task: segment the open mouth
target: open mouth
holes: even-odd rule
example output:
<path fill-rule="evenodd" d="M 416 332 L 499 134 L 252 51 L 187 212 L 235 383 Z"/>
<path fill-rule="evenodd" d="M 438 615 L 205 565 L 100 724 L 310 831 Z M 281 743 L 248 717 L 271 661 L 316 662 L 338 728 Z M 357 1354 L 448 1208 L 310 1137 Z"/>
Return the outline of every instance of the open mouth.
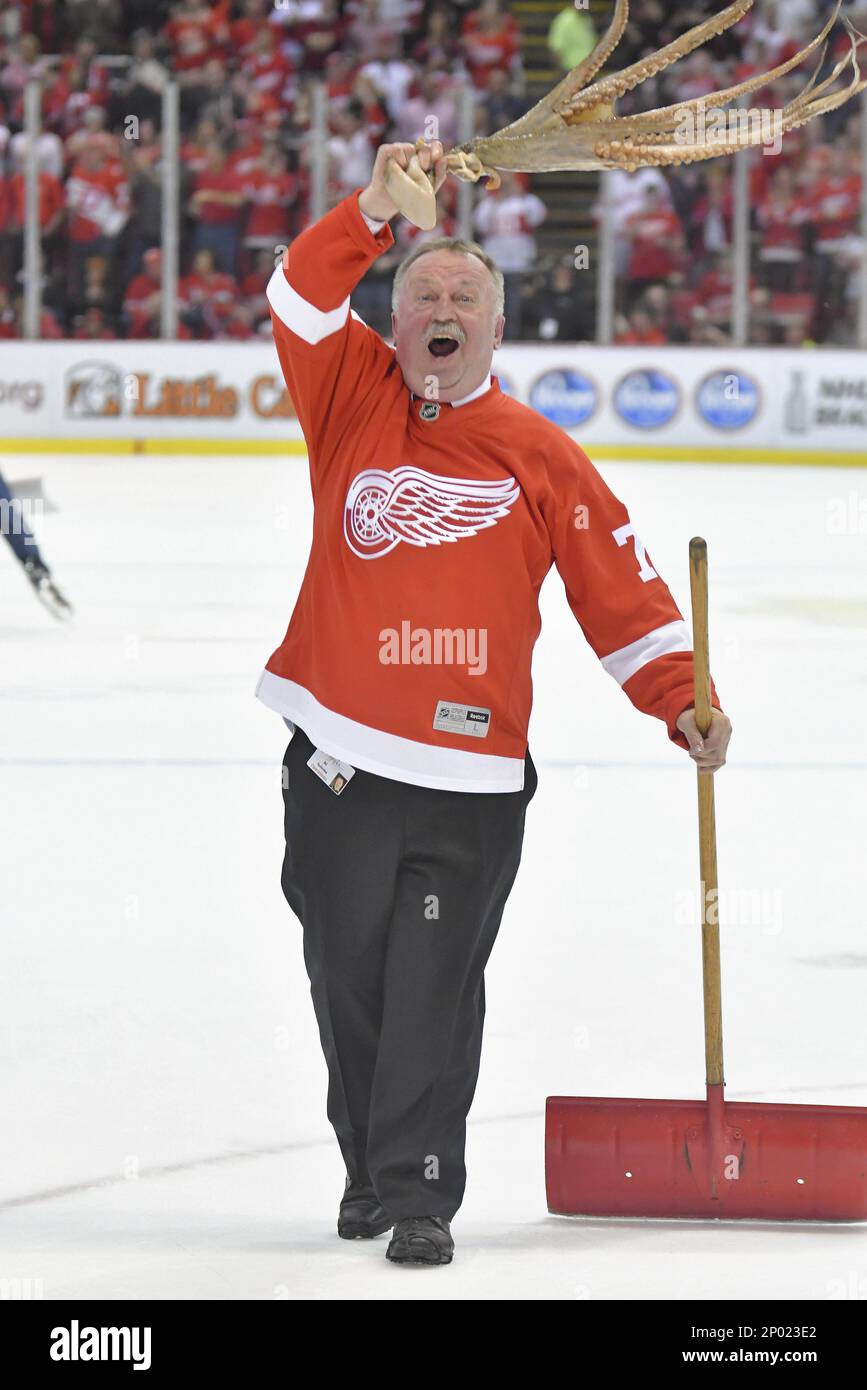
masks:
<path fill-rule="evenodd" d="M 449 337 L 433 337 L 428 344 L 428 351 L 434 356 L 439 358 L 448 357 L 458 350 L 459 345 L 456 339 Z"/>

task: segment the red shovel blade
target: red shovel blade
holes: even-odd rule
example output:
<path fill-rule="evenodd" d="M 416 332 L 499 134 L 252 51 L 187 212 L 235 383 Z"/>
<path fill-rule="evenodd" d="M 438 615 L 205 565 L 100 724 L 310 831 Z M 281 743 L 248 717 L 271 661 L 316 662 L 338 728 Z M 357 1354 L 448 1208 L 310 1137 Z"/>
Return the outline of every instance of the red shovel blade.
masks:
<path fill-rule="evenodd" d="M 546 1106 L 546 1186 L 549 1212 L 565 1215 L 840 1221 L 867 1221 L 867 1109 L 852 1107 L 725 1102 L 723 1133 L 712 1162 L 707 1105 L 704 1101 L 550 1097 Z"/>

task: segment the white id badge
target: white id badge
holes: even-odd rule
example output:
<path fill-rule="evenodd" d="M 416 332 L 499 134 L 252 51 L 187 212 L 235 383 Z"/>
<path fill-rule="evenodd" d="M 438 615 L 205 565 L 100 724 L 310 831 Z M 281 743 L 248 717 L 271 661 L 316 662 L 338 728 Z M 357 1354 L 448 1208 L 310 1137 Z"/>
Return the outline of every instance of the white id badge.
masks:
<path fill-rule="evenodd" d="M 307 766 L 337 795 L 341 794 L 355 773 L 355 769 L 349 765 L 336 759 L 320 749 L 316 749 L 307 762 Z"/>

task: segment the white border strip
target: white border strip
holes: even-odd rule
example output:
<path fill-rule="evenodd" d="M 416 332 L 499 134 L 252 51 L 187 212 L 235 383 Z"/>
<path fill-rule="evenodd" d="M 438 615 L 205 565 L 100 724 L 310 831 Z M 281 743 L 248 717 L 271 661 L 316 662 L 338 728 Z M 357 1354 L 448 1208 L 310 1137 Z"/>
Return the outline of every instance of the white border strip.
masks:
<path fill-rule="evenodd" d="M 641 638 L 601 659 L 602 666 L 621 686 L 648 663 L 660 656 L 674 652 L 692 652 L 692 640 L 685 621 L 677 620 L 652 631 Z"/>
<path fill-rule="evenodd" d="M 304 687 L 265 669 L 260 677 L 255 694 L 264 704 L 302 728 L 310 740 L 332 756 L 353 766 L 380 776 L 429 788 L 463 792 L 504 793 L 522 790 L 524 781 L 524 760 L 425 744 L 363 725 L 323 706 Z"/>
<path fill-rule="evenodd" d="M 287 281 L 283 268 L 280 264 L 275 270 L 268 284 L 266 292 L 268 300 L 280 321 L 294 333 L 308 343 L 314 345 L 342 328 L 348 318 L 350 302 L 349 296 L 333 311 L 322 311 L 301 297 Z"/>

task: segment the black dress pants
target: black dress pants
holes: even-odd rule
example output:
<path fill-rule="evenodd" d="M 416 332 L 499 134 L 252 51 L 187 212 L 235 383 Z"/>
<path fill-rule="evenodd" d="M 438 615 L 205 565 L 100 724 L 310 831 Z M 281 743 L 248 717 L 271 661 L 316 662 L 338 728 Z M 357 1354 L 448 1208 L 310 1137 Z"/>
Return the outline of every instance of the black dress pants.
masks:
<path fill-rule="evenodd" d="M 303 926 L 304 957 L 329 1078 L 327 1109 L 351 1179 L 370 1183 L 392 1218 L 431 1214 L 450 1220 L 461 1204 L 466 1180 L 464 1157 L 466 1120 L 477 1083 L 485 1006 L 483 974 L 520 861 L 526 808 L 537 788 L 537 773 L 527 750 L 523 791 L 510 793 L 466 793 L 424 788 L 358 770 L 338 797 L 305 765 L 315 747 L 299 728 L 284 755 L 283 795 L 286 848 L 282 877 L 284 895 Z"/>

